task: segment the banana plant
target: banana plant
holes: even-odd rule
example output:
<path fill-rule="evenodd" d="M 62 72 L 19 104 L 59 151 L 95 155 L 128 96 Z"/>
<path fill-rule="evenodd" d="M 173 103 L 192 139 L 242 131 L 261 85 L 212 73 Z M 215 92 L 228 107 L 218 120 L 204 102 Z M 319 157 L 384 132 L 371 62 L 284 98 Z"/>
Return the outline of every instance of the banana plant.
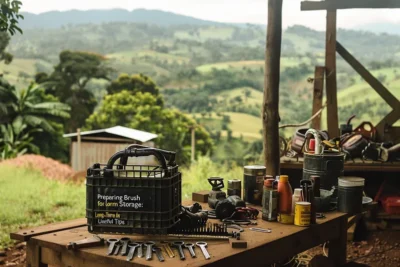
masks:
<path fill-rule="evenodd" d="M 1 138 L 0 139 L 0 158 L 2 160 L 16 157 L 25 154 L 28 150 L 34 153 L 40 153 L 39 148 L 32 143 L 33 139 L 31 133 L 43 131 L 37 128 L 29 129 L 27 125 L 23 123 L 21 119 L 17 119 L 11 124 L 0 125 Z"/>

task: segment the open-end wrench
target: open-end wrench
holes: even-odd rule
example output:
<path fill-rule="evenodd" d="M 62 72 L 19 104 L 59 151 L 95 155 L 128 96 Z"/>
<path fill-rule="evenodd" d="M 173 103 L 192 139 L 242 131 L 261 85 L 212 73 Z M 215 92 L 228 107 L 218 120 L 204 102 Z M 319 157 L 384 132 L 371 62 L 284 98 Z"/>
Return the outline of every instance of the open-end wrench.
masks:
<path fill-rule="evenodd" d="M 155 242 L 151 241 L 147 241 L 149 242 L 145 242 L 144 244 L 146 247 L 146 260 L 151 260 L 152 258 L 153 251 L 152 249 L 155 244 Z"/>
<path fill-rule="evenodd" d="M 154 252 L 155 252 L 160 262 L 166 261 L 165 260 L 162 254 L 161 248 L 157 247 L 153 247 L 152 250 Z"/>
<path fill-rule="evenodd" d="M 185 243 L 184 247 L 185 245 L 186 249 L 187 247 L 189 251 L 192 258 L 196 258 L 196 255 L 194 249 L 194 244 L 192 243 Z"/>
<path fill-rule="evenodd" d="M 180 257 L 181 260 L 185 260 L 186 259 L 183 251 L 184 242 L 182 241 L 176 241 L 172 243 L 172 246 L 176 247 L 178 250 Z"/>
<path fill-rule="evenodd" d="M 122 238 L 121 237 L 120 241 L 122 244 L 121 254 L 122 256 L 126 256 L 128 253 L 128 243 L 130 242 L 130 238 L 126 237 Z"/>
<path fill-rule="evenodd" d="M 107 255 L 111 255 L 113 253 L 115 245 L 119 243 L 119 239 L 118 239 L 111 238 L 107 240 L 107 242 L 109 245 L 107 253 Z"/>
<path fill-rule="evenodd" d="M 129 248 L 129 252 L 127 257 L 127 261 L 131 261 L 133 259 L 136 248 L 140 247 L 141 245 L 137 243 L 129 242 L 128 245 Z"/>
<path fill-rule="evenodd" d="M 139 246 L 137 249 L 138 251 L 138 257 L 141 258 L 144 256 L 143 251 L 143 242 L 135 242 L 140 245 Z"/>
<path fill-rule="evenodd" d="M 118 255 L 119 252 L 121 247 L 122 247 L 122 243 L 120 242 L 117 244 L 115 244 L 115 247 L 113 255 L 116 255 L 114 256 Z"/>
<path fill-rule="evenodd" d="M 201 249 L 203 254 L 205 258 L 205 259 L 209 259 L 211 258 L 206 248 L 207 247 L 207 243 L 205 242 L 197 242 L 196 245 Z"/>

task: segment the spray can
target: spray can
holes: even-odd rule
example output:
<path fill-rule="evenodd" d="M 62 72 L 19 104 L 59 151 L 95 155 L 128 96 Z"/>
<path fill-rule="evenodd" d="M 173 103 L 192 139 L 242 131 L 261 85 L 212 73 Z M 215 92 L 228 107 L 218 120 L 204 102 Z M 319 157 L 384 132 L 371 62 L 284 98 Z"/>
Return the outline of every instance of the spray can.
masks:
<path fill-rule="evenodd" d="M 277 220 L 278 208 L 278 191 L 274 188 L 276 183 L 276 181 L 271 177 L 273 176 L 266 176 L 267 179 L 264 180 L 264 187 L 262 203 L 262 219 L 266 221 L 275 221 Z"/>

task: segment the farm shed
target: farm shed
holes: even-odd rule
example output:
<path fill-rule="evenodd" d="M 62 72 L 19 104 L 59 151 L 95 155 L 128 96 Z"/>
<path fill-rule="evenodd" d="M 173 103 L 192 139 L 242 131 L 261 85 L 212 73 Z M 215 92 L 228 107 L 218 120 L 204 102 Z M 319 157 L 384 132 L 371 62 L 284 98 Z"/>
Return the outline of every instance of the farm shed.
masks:
<path fill-rule="evenodd" d="M 158 137 L 156 134 L 120 126 L 116 126 L 109 128 L 82 132 L 78 129 L 77 133 L 64 134 L 63 137 L 67 138 L 71 138 L 70 151 L 70 164 L 75 171 L 81 171 L 86 169 L 94 163 L 106 163 L 111 156 L 116 152 L 122 150 L 131 144 L 139 144 L 151 147 L 154 147 L 154 142 L 150 141 Z M 153 158 L 142 157 L 133 160 L 135 164 L 149 164 L 153 162 Z"/>

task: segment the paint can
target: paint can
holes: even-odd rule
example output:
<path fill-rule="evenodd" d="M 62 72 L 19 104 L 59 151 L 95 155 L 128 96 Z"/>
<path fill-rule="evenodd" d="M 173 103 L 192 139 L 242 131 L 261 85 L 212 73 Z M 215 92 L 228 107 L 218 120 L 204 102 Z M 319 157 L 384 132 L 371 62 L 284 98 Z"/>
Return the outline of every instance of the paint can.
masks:
<path fill-rule="evenodd" d="M 228 185 L 227 192 L 228 196 L 236 195 L 240 197 L 241 199 L 241 180 L 235 179 L 231 180 L 228 180 Z"/>
<path fill-rule="evenodd" d="M 297 226 L 310 226 L 311 218 L 311 203 L 309 202 L 296 202 L 295 205 L 295 213 L 294 224 Z"/>
<path fill-rule="evenodd" d="M 266 166 L 253 165 L 251 166 L 244 166 L 244 201 L 248 203 L 261 206 L 262 202 L 263 189 L 264 181 L 264 177 L 266 173 Z"/>
<path fill-rule="evenodd" d="M 291 224 L 291 226 L 294 222 L 294 215 L 290 214 L 286 214 L 282 213 L 280 214 L 278 214 L 278 222 L 282 223 L 283 224 Z"/>

